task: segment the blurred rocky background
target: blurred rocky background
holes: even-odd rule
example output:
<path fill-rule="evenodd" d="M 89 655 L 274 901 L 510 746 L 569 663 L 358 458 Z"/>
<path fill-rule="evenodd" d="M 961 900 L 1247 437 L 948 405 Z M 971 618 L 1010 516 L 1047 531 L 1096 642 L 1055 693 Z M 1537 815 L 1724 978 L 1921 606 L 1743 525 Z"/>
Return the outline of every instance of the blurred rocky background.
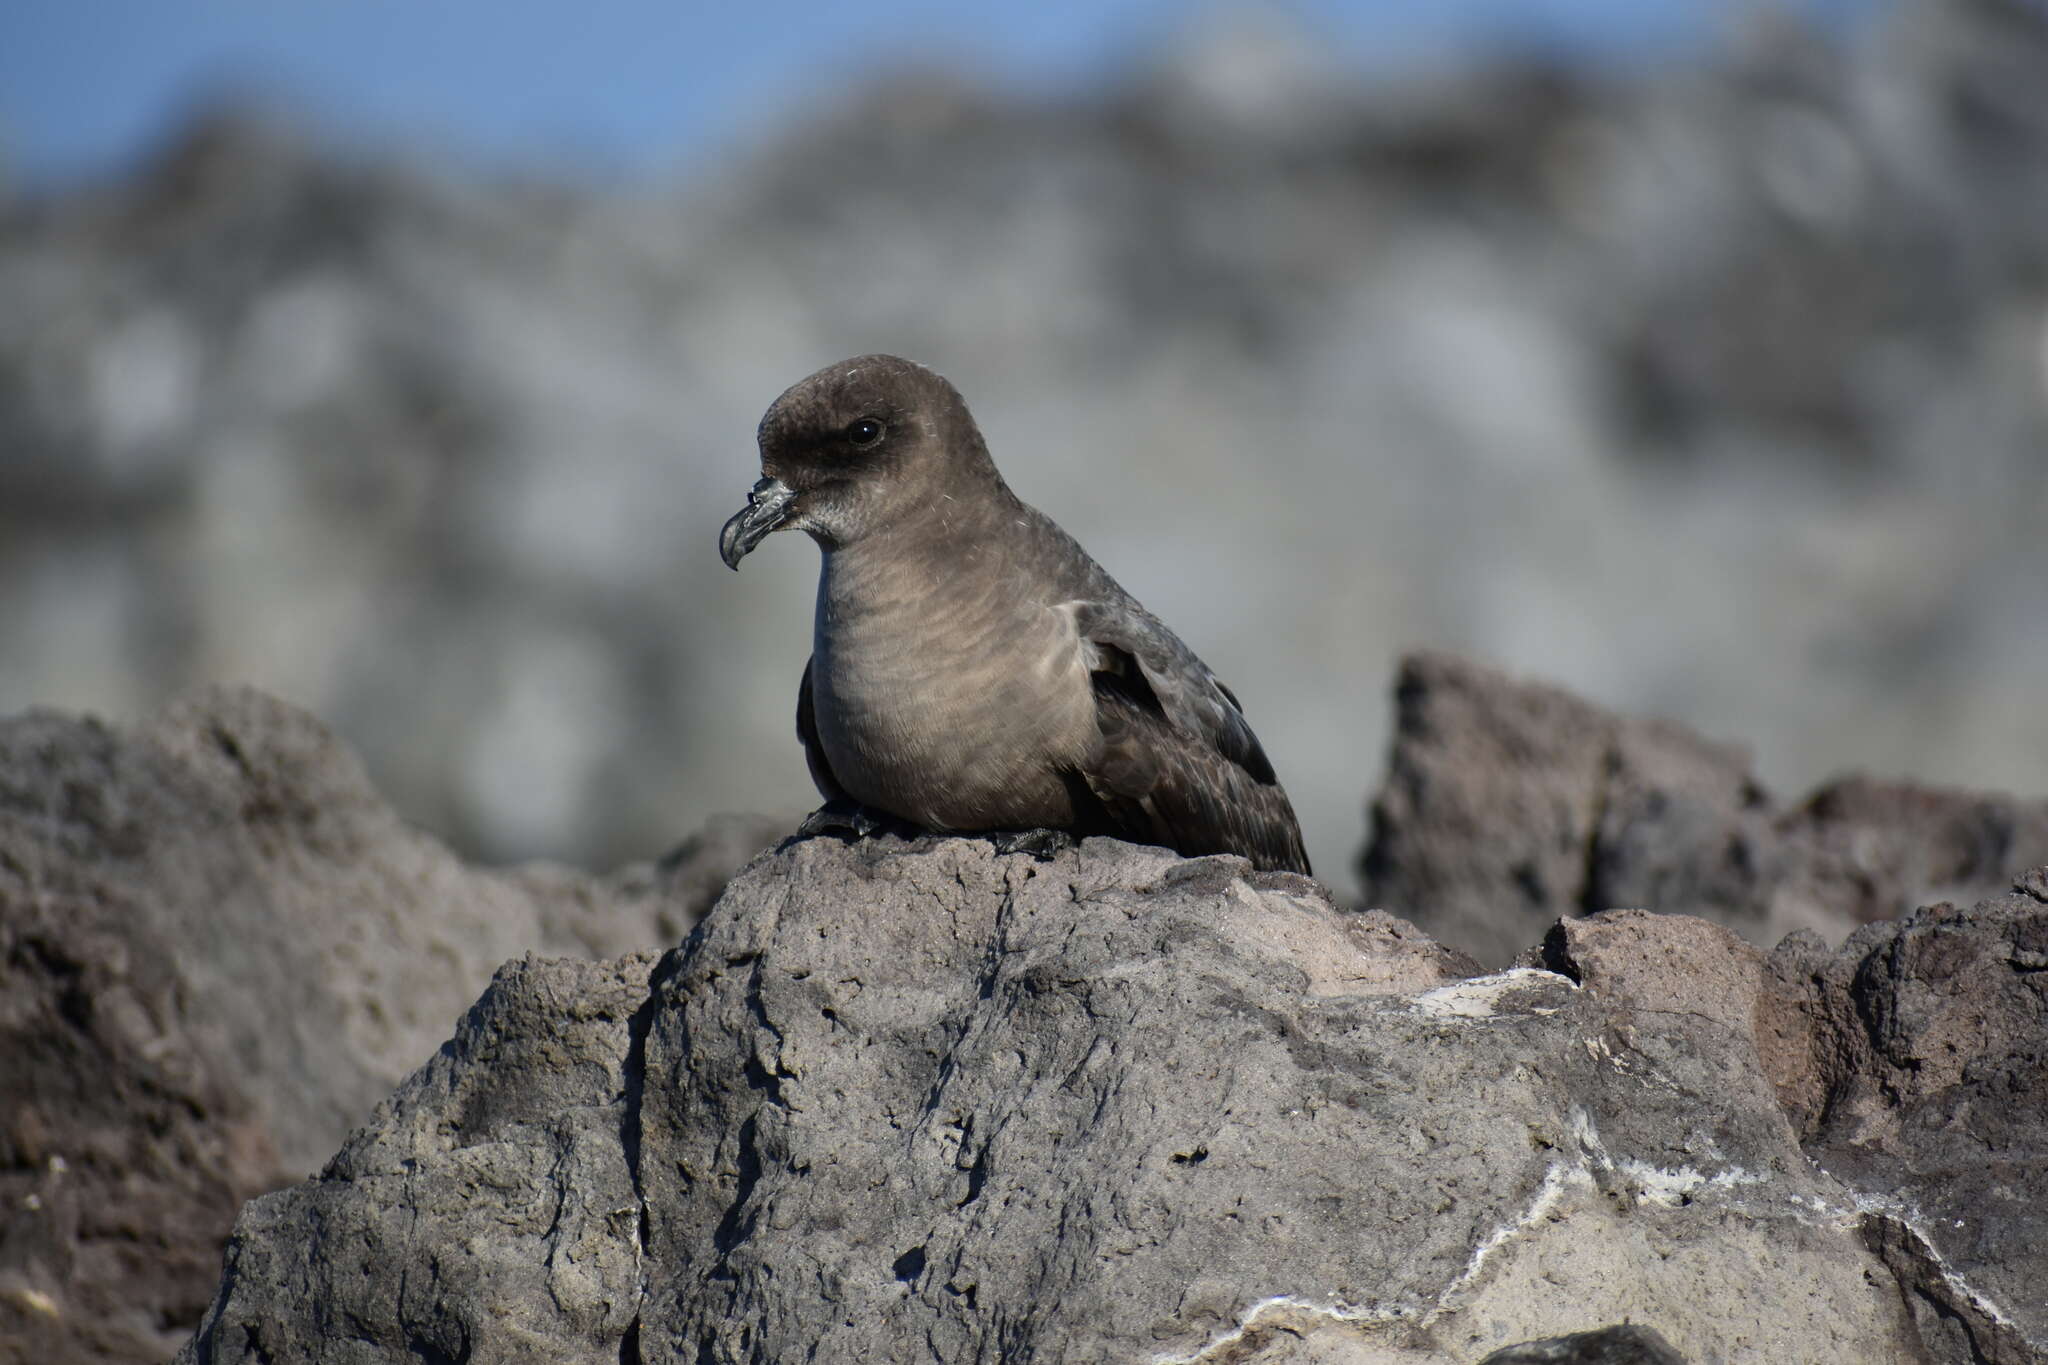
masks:
<path fill-rule="evenodd" d="M 1618 708 L 1753 742 L 1760 777 L 1796 791 L 1847 765 L 2029 795 L 2048 791 L 2048 21 L 2029 0 L 1908 0 L 1824 25 L 1751 10 L 1710 45 L 1650 63 L 1476 57 L 1363 76 L 1307 23 L 1256 11 L 1191 20 L 1087 87 L 1021 94 L 904 44 L 893 61 L 844 63 L 779 120 L 667 177 L 491 167 L 240 104 L 198 113 L 128 171 L 0 186 L 0 715 L 42 702 L 132 720 L 193 683 L 252 682 L 314 711 L 349 741 L 407 816 L 491 860 L 553 855 L 599 867 L 660 854 L 718 810 L 803 811 L 812 799 L 789 719 L 808 640 L 815 552 L 779 540 L 735 578 L 717 562 L 714 534 L 754 478 L 753 422 L 785 384 L 842 355 L 886 349 L 928 361 L 964 389 L 1014 487 L 1065 524 L 1234 685 L 1296 799 L 1319 872 L 1348 892 L 1387 741 L 1393 661 L 1417 644 L 1463 650 Z M 719 57 L 678 53 L 676 80 Z"/>

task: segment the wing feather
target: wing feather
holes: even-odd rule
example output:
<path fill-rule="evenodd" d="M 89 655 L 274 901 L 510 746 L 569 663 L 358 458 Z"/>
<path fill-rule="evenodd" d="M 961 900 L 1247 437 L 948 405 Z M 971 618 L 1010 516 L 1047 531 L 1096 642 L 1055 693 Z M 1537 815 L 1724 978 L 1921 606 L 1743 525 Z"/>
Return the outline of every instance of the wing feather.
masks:
<path fill-rule="evenodd" d="M 807 659 L 800 685 L 796 716 L 796 731 L 805 753 L 807 765 L 814 784 L 827 803 L 849 799 L 832 771 L 819 739 L 814 710 L 813 661 Z"/>
<path fill-rule="evenodd" d="M 1142 841 L 1162 843 L 1190 856 L 1220 852 L 1243 854 L 1261 868 L 1310 872 L 1295 814 L 1264 751 L 1232 694 L 1171 631 L 1127 599 L 1075 604 L 1076 627 L 1093 648 L 1096 665 L 1092 674 L 1101 746 L 1081 774 L 1112 827 Z"/>

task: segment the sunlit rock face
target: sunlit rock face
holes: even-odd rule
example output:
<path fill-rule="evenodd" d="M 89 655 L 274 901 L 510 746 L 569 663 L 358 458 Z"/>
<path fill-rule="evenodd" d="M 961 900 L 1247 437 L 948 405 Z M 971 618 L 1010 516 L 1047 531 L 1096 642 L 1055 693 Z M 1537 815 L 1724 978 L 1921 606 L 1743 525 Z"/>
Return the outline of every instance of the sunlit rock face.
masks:
<path fill-rule="evenodd" d="M 1708 919 L 1627 909 L 1565 918 L 1530 936 L 1516 966 L 1493 973 L 1389 913 L 1344 911 L 1311 879 L 1099 839 L 1039 860 L 972 839 L 787 840 L 748 861 L 772 825 L 721 821 L 662 860 L 601 877 L 557 866 L 475 867 L 399 818 L 313 718 L 248 689 L 213 689 L 129 730 L 46 711 L 0 721 L 0 1002 L 0 1339 L 51 1361 L 306 1359 L 772 1359 L 981 1358 L 1464 1362 L 1631 1349 L 1641 1361 L 1723 1358 L 2030 1361 L 2048 1332 L 2031 1288 L 2042 1280 L 2048 869 L 1968 909 L 1944 902 L 1861 928 L 1838 950 L 1802 931 L 1767 953 Z M 1640 874 L 1680 887 L 1698 866 L 1682 842 L 1636 839 Z M 1554 696 L 1560 750 L 1582 731 Z"/>
<path fill-rule="evenodd" d="M 1618 1359 L 1916 1361 L 1978 1341 L 1983 1359 L 2024 1361 L 2047 1325 L 2026 1288 L 2040 1276 L 2039 1203 L 1989 1193 L 2043 1163 L 1996 1144 L 2038 1130 L 2040 1096 L 1998 1080 L 2034 1064 L 2042 1039 L 2035 963 L 2048 905 L 2025 891 L 1966 913 L 1946 907 L 1866 931 L 1838 956 L 1796 937 L 1770 958 L 1710 921 L 1627 910 L 1560 924 L 1523 966 L 1487 976 L 1391 916 L 1338 911 L 1308 879 L 1097 839 L 1042 862 L 974 840 L 809 840 L 751 864 L 682 946 L 661 957 L 508 963 L 455 1033 L 313 1180 L 247 1205 L 188 1362 L 538 1355 L 565 1360 L 1133 1359 L 1466 1363 L 1524 1342 L 1629 1322 L 1653 1329 Z M 1886 1077 L 1937 1056 L 1954 1059 L 1901 1106 Z M 1926 1128 L 1928 1105 L 1967 1117 L 1970 1137 Z M 1973 964 L 1969 999 L 1954 998 L 1948 966 Z"/>

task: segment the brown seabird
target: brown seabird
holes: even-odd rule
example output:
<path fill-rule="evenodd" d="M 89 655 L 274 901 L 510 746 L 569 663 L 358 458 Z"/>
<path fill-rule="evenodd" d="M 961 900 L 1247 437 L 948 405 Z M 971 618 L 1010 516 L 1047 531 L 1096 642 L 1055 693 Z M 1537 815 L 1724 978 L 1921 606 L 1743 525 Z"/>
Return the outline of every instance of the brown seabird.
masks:
<path fill-rule="evenodd" d="M 763 477 L 720 535 L 721 556 L 732 569 L 772 530 L 806 530 L 823 551 L 811 654 L 799 689 L 797 726 L 813 780 L 827 803 L 804 828 L 879 828 L 878 813 L 936 833 L 992 833 L 1001 847 L 1035 847 L 1030 831 L 1101 834 L 1169 847 L 1187 856 L 1235 852 L 1261 868 L 1310 872 L 1294 812 L 1236 698 L 1182 641 L 1131 597 L 1060 527 L 1016 497 L 1002 479 L 959 392 L 936 372 L 897 357 L 870 354 L 830 366 L 792 386 L 769 408 L 757 431 Z"/>

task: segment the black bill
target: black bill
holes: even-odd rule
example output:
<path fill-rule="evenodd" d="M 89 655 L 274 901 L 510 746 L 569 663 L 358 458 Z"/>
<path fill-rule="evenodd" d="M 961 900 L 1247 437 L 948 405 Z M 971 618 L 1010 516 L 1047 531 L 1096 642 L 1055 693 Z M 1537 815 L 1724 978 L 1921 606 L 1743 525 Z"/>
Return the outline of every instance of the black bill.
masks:
<path fill-rule="evenodd" d="M 764 537 L 784 523 L 789 517 L 797 493 L 778 479 L 765 476 L 754 485 L 749 495 L 747 506 L 728 520 L 720 533 L 720 554 L 725 563 L 736 572 L 741 561 Z"/>

